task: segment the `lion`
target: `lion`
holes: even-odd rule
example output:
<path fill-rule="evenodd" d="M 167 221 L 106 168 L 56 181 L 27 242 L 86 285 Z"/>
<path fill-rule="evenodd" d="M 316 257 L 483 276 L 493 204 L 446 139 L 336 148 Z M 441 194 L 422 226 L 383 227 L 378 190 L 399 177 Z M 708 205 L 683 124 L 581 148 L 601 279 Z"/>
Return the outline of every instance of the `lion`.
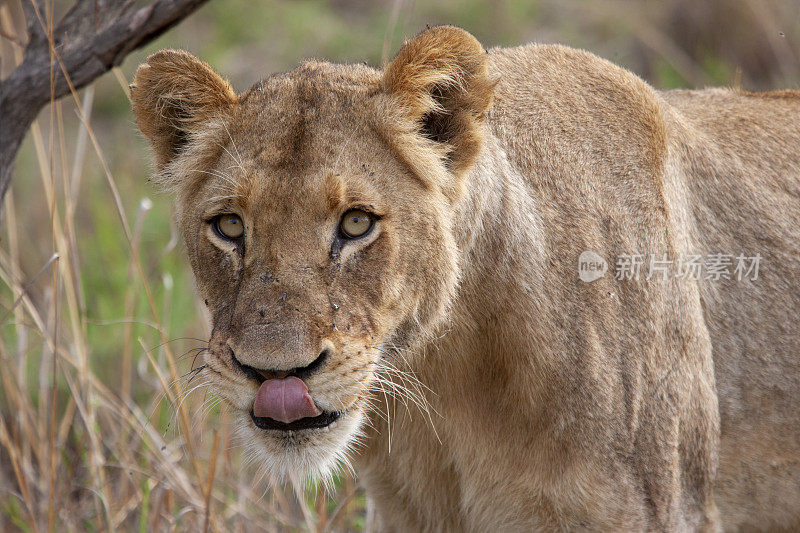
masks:
<path fill-rule="evenodd" d="M 175 216 L 213 328 L 200 372 L 235 414 L 243 437 L 275 479 L 323 478 L 343 462 L 352 461 L 368 494 L 370 526 L 379 531 L 684 530 L 798 529 L 800 520 L 800 91 L 752 93 L 729 89 L 657 91 L 635 75 L 589 53 L 553 44 L 486 49 L 467 31 L 441 25 L 414 36 L 383 69 L 306 60 L 292 72 L 272 75 L 240 95 L 207 64 L 184 51 L 166 50 L 152 54 L 136 73 L 131 95 L 137 123 L 153 147 L 158 184 L 175 195 Z M 643 273 L 657 259 L 661 268 Z M 585 251 L 596 261 L 578 260 Z"/>

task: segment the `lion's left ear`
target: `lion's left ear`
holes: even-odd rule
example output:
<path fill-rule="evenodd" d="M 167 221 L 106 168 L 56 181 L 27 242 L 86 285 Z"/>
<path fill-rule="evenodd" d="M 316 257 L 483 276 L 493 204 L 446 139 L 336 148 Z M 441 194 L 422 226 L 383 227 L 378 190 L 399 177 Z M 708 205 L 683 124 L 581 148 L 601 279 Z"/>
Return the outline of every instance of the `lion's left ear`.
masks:
<path fill-rule="evenodd" d="M 179 50 L 163 50 L 148 56 L 147 62 L 138 68 L 131 90 L 131 99 L 133 110 L 142 133 L 151 141 L 156 157 L 157 167 L 159 171 L 183 150 L 191 133 L 203 130 L 212 119 L 229 116 L 239 99 L 230 85 L 208 65 L 187 52 Z"/>
<path fill-rule="evenodd" d="M 446 164 L 452 173 L 457 175 L 466 170 L 474 163 L 480 149 L 482 138 L 481 128 L 486 111 L 490 104 L 495 82 L 489 79 L 487 72 L 487 53 L 477 39 L 464 30 L 451 26 L 438 26 L 424 31 L 406 42 L 397 55 L 386 67 L 383 79 L 383 89 L 395 97 L 402 107 L 406 115 L 417 124 L 422 135 L 439 143 L 445 143 L 447 156 Z"/>

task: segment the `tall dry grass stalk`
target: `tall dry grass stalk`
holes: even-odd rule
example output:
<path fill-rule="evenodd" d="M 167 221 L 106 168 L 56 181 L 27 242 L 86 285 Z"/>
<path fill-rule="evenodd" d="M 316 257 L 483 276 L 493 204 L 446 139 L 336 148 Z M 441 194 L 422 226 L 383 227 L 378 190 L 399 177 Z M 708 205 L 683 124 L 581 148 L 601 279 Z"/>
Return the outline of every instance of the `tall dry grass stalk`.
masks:
<path fill-rule="evenodd" d="M 299 493 L 290 487 L 257 487 L 253 471 L 244 467 L 227 414 L 205 421 L 208 411 L 218 411 L 218 399 L 207 397 L 203 385 L 192 381 L 192 356 L 205 344 L 176 357 L 176 347 L 186 345 L 168 325 L 172 286 L 168 272 L 144 266 L 141 234 L 152 206 L 148 200 L 140 201 L 131 225 L 116 179 L 90 120 L 94 92 L 90 86 L 81 97 L 73 90 L 71 102 L 53 102 L 30 129 L 38 175 L 18 175 L 16 180 L 37 189 L 46 207 L 18 204 L 13 188 L 6 197 L 0 254 L 0 444 L 0 531 L 47 531 L 211 531 L 346 530 L 357 526 L 364 506 L 349 505 L 358 487 L 346 474 L 335 495 L 311 489 Z M 82 279 L 98 265 L 81 261 L 85 212 L 85 176 L 98 173 L 88 161 L 97 161 L 118 220 L 117 237 L 126 243 L 127 285 L 117 292 L 125 316 L 101 316 L 88 305 Z M 113 361 L 96 359 L 89 324 L 117 325 L 120 357 Z M 53 35 L 52 4 L 46 3 L 39 22 Z M 0 11 L 4 33 L 18 32 L 4 3 Z M 150 325 L 156 337 L 135 336 L 136 325 Z M 52 68 L 64 69 L 51 38 Z M 79 124 L 71 128 L 64 114 L 76 112 Z M 20 47 L 2 61 L 21 62 Z M 121 90 L 128 90 L 123 73 L 116 71 Z M 160 309 L 153 288 L 160 285 L 163 303 Z M 30 266 L 44 248 L 48 258 Z M 174 242 L 160 256 L 174 252 Z"/>

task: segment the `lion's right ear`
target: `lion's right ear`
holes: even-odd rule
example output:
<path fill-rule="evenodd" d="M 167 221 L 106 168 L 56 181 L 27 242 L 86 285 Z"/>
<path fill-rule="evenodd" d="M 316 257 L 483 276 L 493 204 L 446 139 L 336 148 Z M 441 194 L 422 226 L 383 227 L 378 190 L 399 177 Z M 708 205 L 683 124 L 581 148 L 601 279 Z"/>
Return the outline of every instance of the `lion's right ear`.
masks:
<path fill-rule="evenodd" d="M 437 26 L 424 31 L 405 43 L 395 58 L 386 67 L 383 80 L 383 88 L 396 99 L 408 118 L 417 124 L 419 133 L 440 145 L 447 154 L 445 162 L 452 173 L 457 175 L 468 169 L 477 157 L 483 137 L 481 127 L 492 98 L 495 82 L 488 74 L 487 53 L 477 39 L 464 30 L 451 26 Z"/>
<path fill-rule="evenodd" d="M 150 140 L 155 152 L 157 167 L 159 171 L 180 152 L 187 140 L 188 135 L 209 120 L 222 118 L 231 113 L 238 99 L 230 84 L 220 76 L 206 63 L 185 51 L 163 50 L 153 54 L 138 68 L 131 89 L 132 107 L 141 131 Z"/>

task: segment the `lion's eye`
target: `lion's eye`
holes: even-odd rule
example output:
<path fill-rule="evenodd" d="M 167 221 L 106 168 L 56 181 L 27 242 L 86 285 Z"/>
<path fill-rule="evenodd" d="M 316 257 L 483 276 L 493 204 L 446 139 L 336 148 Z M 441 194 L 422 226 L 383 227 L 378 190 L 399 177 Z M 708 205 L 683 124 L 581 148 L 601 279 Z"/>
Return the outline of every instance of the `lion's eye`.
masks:
<path fill-rule="evenodd" d="M 362 210 L 354 209 L 345 213 L 341 221 L 340 226 L 341 231 L 344 236 L 351 239 L 355 239 L 365 236 L 372 228 L 374 220 L 370 214 Z"/>
<path fill-rule="evenodd" d="M 215 219 L 214 223 L 216 231 L 223 237 L 231 240 L 236 239 L 242 236 L 244 232 L 243 222 L 240 217 L 234 214 L 227 214 L 219 216 Z"/>

